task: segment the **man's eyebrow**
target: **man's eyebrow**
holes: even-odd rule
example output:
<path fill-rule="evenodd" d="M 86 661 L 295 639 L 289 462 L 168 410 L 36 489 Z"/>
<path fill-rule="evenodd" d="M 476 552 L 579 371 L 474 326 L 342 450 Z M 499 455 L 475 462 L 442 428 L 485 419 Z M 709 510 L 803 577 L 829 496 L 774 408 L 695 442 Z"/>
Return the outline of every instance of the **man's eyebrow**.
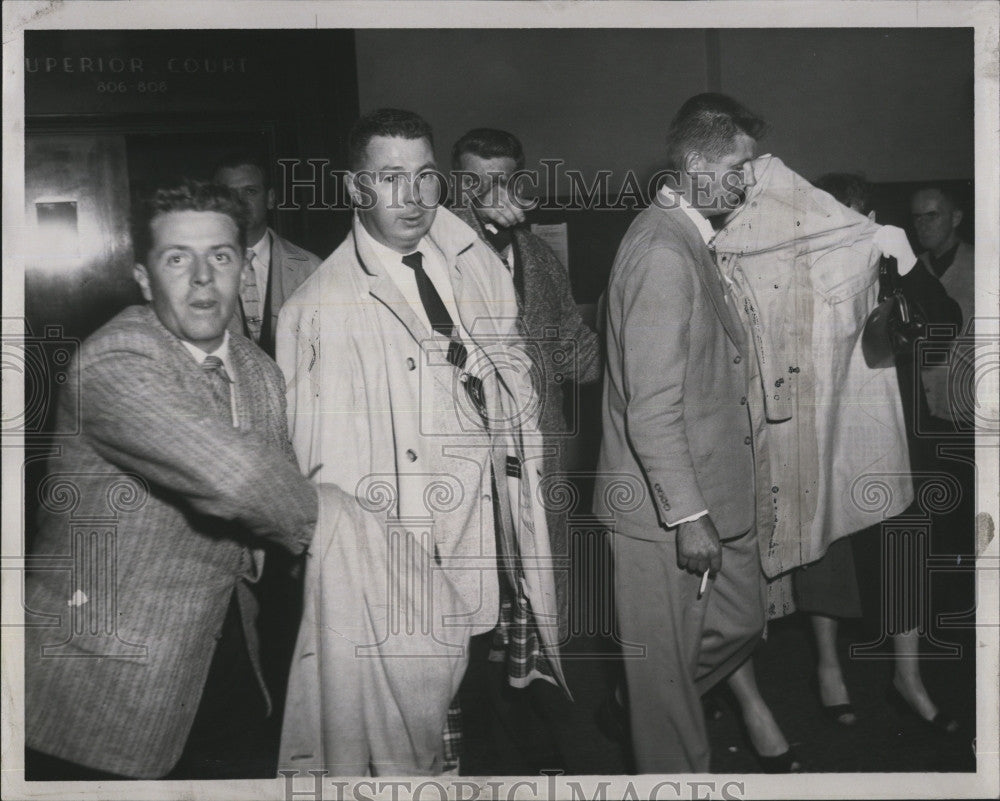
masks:
<path fill-rule="evenodd" d="M 392 171 L 399 172 L 409 172 L 406 167 L 399 165 L 385 165 L 377 169 L 376 172 L 388 172 Z M 432 160 L 416 168 L 413 172 L 420 172 L 427 169 L 433 169 L 437 166 Z"/>

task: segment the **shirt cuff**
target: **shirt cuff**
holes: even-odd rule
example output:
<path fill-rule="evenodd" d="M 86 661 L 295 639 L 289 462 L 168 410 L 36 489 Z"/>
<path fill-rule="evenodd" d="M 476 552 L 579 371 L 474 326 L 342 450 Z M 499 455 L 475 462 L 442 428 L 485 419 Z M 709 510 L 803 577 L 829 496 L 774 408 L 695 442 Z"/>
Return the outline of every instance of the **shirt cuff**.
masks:
<path fill-rule="evenodd" d="M 705 510 L 681 519 L 670 524 L 669 527 L 673 528 L 683 523 L 692 522 L 709 514 L 708 510 Z"/>

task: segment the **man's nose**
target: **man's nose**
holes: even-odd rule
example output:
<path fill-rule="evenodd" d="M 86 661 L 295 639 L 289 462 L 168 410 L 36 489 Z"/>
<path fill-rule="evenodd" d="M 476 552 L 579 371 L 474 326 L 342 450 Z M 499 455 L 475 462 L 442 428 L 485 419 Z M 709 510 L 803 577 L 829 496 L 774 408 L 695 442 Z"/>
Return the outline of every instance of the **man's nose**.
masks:
<path fill-rule="evenodd" d="M 213 282 L 214 278 L 214 270 L 207 257 L 199 256 L 195 258 L 191 276 L 192 283 L 199 286 L 208 284 Z"/>
<path fill-rule="evenodd" d="M 400 181 L 400 194 L 399 198 L 401 203 L 405 205 L 414 205 L 418 190 L 415 185 L 415 181 L 405 178 Z"/>

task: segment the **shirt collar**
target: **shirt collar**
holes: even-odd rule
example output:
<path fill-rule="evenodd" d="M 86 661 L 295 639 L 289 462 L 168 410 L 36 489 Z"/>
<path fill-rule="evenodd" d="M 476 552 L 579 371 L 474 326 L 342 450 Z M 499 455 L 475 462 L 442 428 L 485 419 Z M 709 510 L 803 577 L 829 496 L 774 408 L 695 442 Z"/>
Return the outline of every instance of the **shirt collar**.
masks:
<path fill-rule="evenodd" d="M 268 263 L 269 259 L 270 249 L 270 229 L 265 229 L 264 235 L 250 248 L 254 253 L 257 260 L 263 263 Z M 265 254 L 267 254 L 268 258 L 265 260 Z"/>
<path fill-rule="evenodd" d="M 371 251 L 382 266 L 389 264 L 401 264 L 403 256 L 408 254 L 402 254 L 398 252 L 378 241 L 369 233 L 359 218 L 355 227 L 367 244 L 367 248 Z M 417 246 L 412 252 L 420 250 L 426 255 L 427 251 L 425 240 L 426 236 L 420 240 Z"/>
<path fill-rule="evenodd" d="M 228 328 L 224 333 L 223 341 L 215 351 L 208 353 L 190 342 L 184 340 L 180 340 L 184 346 L 199 365 L 203 362 L 206 357 L 210 355 L 216 356 L 222 361 L 227 373 L 231 376 L 233 375 L 230 362 L 230 349 L 229 347 L 230 335 Z"/>
<path fill-rule="evenodd" d="M 701 214 L 679 193 L 666 186 L 661 186 L 660 193 L 664 201 L 668 204 L 667 208 L 675 206 L 681 210 L 692 222 L 696 227 L 705 244 L 709 245 L 716 233 L 708 219 Z"/>
<path fill-rule="evenodd" d="M 960 242 L 956 242 L 954 246 L 944 253 L 939 257 L 935 257 L 932 252 L 928 251 L 928 256 L 933 270 L 937 277 L 939 278 L 950 268 L 954 261 Z"/>

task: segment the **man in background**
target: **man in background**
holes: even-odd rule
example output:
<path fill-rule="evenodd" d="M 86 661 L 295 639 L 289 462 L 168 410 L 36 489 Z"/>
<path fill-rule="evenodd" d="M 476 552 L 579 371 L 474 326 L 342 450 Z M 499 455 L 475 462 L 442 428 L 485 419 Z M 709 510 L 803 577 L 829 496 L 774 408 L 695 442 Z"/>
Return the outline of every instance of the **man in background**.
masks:
<path fill-rule="evenodd" d="M 452 148 L 452 168 L 473 178 L 476 187 L 471 202 L 454 208 L 455 214 L 472 227 L 499 257 L 513 278 L 521 324 L 528 343 L 542 402 L 540 426 L 551 452 L 545 457 L 544 475 L 555 477 L 571 468 L 567 458 L 565 438 L 575 433 L 568 425 L 565 412 L 566 394 L 571 385 L 582 386 L 601 379 L 602 361 L 598 336 L 583 320 L 574 300 L 567 270 L 548 245 L 530 231 L 518 204 L 509 202 L 507 191 L 510 177 L 525 166 L 522 143 L 509 132 L 483 128 L 469 131 Z M 565 514 L 550 508 L 547 513 L 555 558 L 569 556 Z M 558 583 L 561 636 L 568 636 L 569 600 L 565 572 Z M 580 411 L 573 397 L 574 416 Z"/>
<path fill-rule="evenodd" d="M 953 193 L 943 188 L 935 186 L 918 189 L 911 201 L 911 212 L 918 242 L 923 251 L 919 256 L 918 268 L 939 282 L 941 290 L 959 305 L 962 319 L 952 350 L 952 362 L 950 366 L 938 365 L 922 367 L 921 374 L 931 415 L 945 422 L 945 427 L 961 426 L 970 428 L 973 417 L 973 350 L 963 346 L 962 335 L 971 332 L 969 327 L 975 317 L 975 256 L 973 246 L 961 240 L 958 235 L 958 228 L 964 216 Z"/>
<path fill-rule="evenodd" d="M 239 295 L 239 306 L 233 324 L 235 328 L 256 343 L 270 356 L 274 357 L 274 334 L 280 309 L 284 302 L 318 266 L 321 259 L 277 234 L 267 223 L 267 213 L 275 207 L 275 194 L 270 182 L 270 173 L 261 159 L 250 153 L 237 153 L 226 157 L 216 167 L 214 181 L 233 190 L 247 207 L 247 260 Z"/>
<path fill-rule="evenodd" d="M 214 181 L 231 189 L 245 205 L 247 217 L 247 240 L 246 261 L 240 286 L 238 307 L 229 328 L 248 337 L 273 359 L 275 353 L 275 334 L 279 312 L 286 299 L 312 274 L 321 261 L 318 257 L 280 236 L 268 226 L 267 215 L 275 207 L 275 194 L 265 162 L 253 153 L 232 153 L 217 164 Z M 262 605 L 261 626 L 269 647 L 263 653 L 265 674 L 273 690 L 276 709 L 275 720 L 280 720 L 288 669 L 301 612 L 301 564 L 282 549 L 267 547 L 271 568 L 256 588 Z"/>
<path fill-rule="evenodd" d="M 533 234 L 525 223 L 523 200 L 511 196 L 510 178 L 525 165 L 522 143 L 510 132 L 482 127 L 466 133 L 453 145 L 451 157 L 455 190 L 454 214 L 469 225 L 494 252 L 514 281 L 520 327 L 526 338 L 536 388 L 542 404 L 539 421 L 545 444 L 543 498 L 553 500 L 546 504 L 546 516 L 554 561 L 560 642 L 567 644 L 570 637 L 570 618 L 574 601 L 579 609 L 587 600 L 570 598 L 570 586 L 590 586 L 582 576 L 571 582 L 571 551 L 567 526 L 567 512 L 566 505 L 555 502 L 568 483 L 566 472 L 574 469 L 568 450 L 579 420 L 580 406 L 577 387 L 599 381 L 603 367 L 597 334 L 583 321 L 574 299 L 567 269 L 547 244 Z M 521 772 L 534 773 L 543 768 L 562 767 L 570 772 L 586 773 L 592 764 L 588 752 L 570 753 L 558 747 L 567 730 L 594 727 L 591 717 L 567 702 L 562 693 L 544 682 L 533 683 L 528 693 L 503 692 L 503 682 L 493 675 L 482 686 L 492 705 L 493 742 L 521 764 Z M 539 736 L 547 730 L 552 734 L 547 740 Z M 572 424 L 566 418 L 569 405 Z"/>

